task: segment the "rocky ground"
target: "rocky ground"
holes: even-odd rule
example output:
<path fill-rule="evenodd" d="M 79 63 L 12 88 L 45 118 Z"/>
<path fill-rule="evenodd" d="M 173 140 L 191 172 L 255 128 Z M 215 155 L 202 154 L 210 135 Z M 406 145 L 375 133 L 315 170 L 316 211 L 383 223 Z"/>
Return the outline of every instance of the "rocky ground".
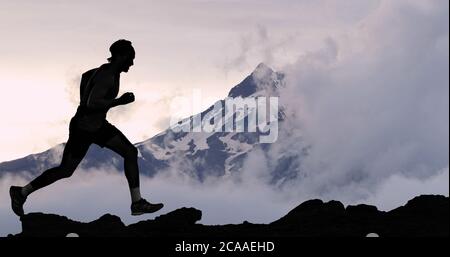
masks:
<path fill-rule="evenodd" d="M 192 208 L 182 208 L 158 217 L 153 220 L 147 220 L 126 226 L 117 216 L 106 214 L 94 221 L 86 223 L 71 220 L 66 217 L 53 214 L 33 213 L 28 214 L 21 218 L 22 226 L 22 232 L 14 237 L 64 237 L 71 233 L 75 233 L 81 237 L 162 237 L 166 236 L 175 237 L 276 237 L 305 237 L 340 236 L 363 237 L 370 233 L 375 233 L 382 237 L 396 237 L 449 236 L 449 197 L 433 195 L 423 195 L 410 200 L 406 205 L 388 212 L 379 211 L 376 206 L 363 205 L 349 206 L 345 208 L 343 204 L 337 201 L 324 202 L 320 200 L 312 200 L 304 202 L 283 217 L 269 224 L 254 224 L 247 222 L 236 225 L 200 225 L 202 211 Z"/>

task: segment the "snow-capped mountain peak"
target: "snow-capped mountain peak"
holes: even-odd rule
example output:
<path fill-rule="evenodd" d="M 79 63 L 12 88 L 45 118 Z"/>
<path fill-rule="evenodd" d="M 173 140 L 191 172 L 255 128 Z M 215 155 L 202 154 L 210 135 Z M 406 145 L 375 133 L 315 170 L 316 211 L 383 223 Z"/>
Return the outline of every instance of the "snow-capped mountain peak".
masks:
<path fill-rule="evenodd" d="M 265 92 L 274 96 L 278 96 L 278 89 L 282 84 L 284 78 L 284 74 L 273 71 L 272 69 L 263 63 L 260 63 L 250 75 L 246 77 L 243 81 L 236 86 L 231 89 L 227 97 L 248 97 L 253 95 L 258 92 Z"/>

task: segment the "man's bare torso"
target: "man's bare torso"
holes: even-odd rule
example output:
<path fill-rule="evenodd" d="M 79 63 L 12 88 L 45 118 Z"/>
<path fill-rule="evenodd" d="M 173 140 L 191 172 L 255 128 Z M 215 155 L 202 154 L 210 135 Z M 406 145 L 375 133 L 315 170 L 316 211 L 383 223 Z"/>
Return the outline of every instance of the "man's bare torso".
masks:
<path fill-rule="evenodd" d="M 116 98 L 118 94 L 120 86 L 120 75 L 116 74 L 116 75 L 109 69 L 108 68 L 108 64 L 104 64 L 97 72 L 97 73 L 93 79 L 92 84 L 93 82 L 93 87 L 105 87 L 107 92 L 103 95 L 99 95 L 98 97 L 103 97 L 110 100 Z"/>
<path fill-rule="evenodd" d="M 109 64 L 104 64 L 96 69 L 91 70 L 83 74 L 83 75 L 80 87 L 80 106 L 76 114 L 78 126 L 83 129 L 93 131 L 99 128 L 105 120 L 109 108 L 100 108 L 96 106 L 96 102 L 107 100 L 112 100 L 116 98 L 118 94 L 120 86 L 120 75 L 116 73 L 116 74 L 109 68 Z"/>

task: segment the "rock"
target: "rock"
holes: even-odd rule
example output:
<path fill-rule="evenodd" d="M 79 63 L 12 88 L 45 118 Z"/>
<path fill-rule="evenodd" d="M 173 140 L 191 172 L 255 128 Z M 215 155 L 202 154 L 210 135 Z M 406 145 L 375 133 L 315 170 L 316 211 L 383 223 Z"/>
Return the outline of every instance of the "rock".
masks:
<path fill-rule="evenodd" d="M 153 237 L 169 236 L 174 237 L 253 237 L 320 236 L 345 236 L 364 237 L 375 234 L 381 237 L 391 237 L 406 236 L 410 237 L 433 236 L 449 236 L 449 197 L 428 195 L 417 197 L 411 200 L 405 205 L 389 212 L 379 211 L 376 206 L 365 205 L 349 206 L 345 208 L 343 204 L 337 201 L 324 202 L 320 200 L 312 200 L 302 203 L 283 217 L 269 224 L 253 224 L 247 221 L 242 224 L 206 226 L 198 223 L 201 219 L 202 212 L 194 208 L 182 208 L 157 217 L 153 220 L 147 220 L 126 226 L 119 217 L 107 214 L 94 221 L 86 223 L 71 220 L 66 217 L 53 214 L 31 213 L 21 217 L 23 232 L 14 236 L 27 237 L 65 237 L 70 234 L 82 237 L 109 237 L 113 236 L 126 237 L 132 236 Z"/>

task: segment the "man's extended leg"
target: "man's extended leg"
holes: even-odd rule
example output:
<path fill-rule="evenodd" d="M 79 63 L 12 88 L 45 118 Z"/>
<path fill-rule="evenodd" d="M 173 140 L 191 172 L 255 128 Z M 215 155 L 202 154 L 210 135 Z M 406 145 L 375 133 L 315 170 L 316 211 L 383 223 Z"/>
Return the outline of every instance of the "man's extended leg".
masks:
<path fill-rule="evenodd" d="M 124 158 L 124 165 L 125 175 L 127 179 L 130 191 L 132 204 L 131 208 L 132 210 L 132 215 L 139 215 L 145 213 L 149 213 L 157 211 L 163 207 L 163 204 L 154 204 L 148 203 L 145 199 L 141 198 L 140 191 L 139 179 L 138 156 L 138 151 L 134 145 L 119 131 L 117 129 L 117 134 L 110 139 L 106 142 L 105 146 L 118 154 Z"/>
<path fill-rule="evenodd" d="M 75 140 L 69 138 L 69 139 L 64 149 L 62 160 L 60 165 L 56 167 L 47 170 L 24 187 L 11 186 L 10 193 L 12 204 L 13 211 L 18 215 L 21 216 L 24 214 L 23 209 L 23 205 L 28 195 L 37 190 L 51 184 L 60 179 L 70 177 L 73 173 L 85 155 L 89 147 L 89 144 L 79 142 Z"/>

